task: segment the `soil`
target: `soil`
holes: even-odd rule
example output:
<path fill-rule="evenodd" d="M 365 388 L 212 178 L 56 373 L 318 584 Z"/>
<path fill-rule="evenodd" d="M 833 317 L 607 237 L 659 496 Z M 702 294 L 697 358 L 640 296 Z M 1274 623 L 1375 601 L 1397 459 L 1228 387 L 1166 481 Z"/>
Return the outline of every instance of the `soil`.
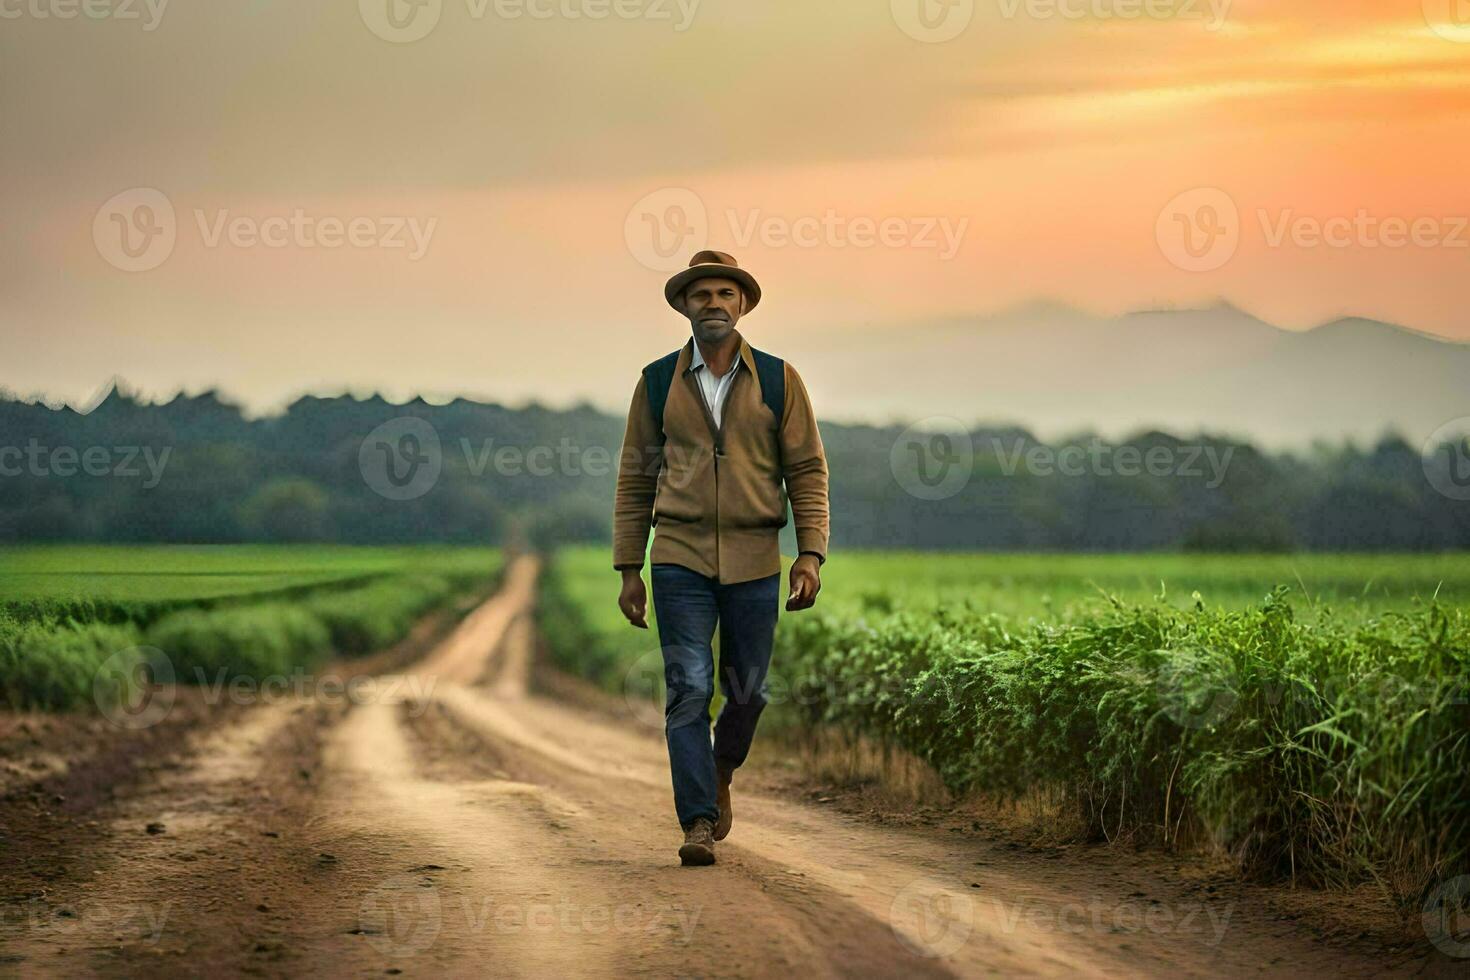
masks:
<path fill-rule="evenodd" d="M 1464 976 L 1466 961 L 1383 935 L 1320 928 L 1264 890 L 1125 848 L 1029 845 L 953 806 L 902 805 L 860 789 L 814 782 L 772 738 L 734 782 L 734 828 L 711 868 L 680 868 L 667 758 L 658 721 L 541 667 L 531 617 L 538 564 L 524 555 L 508 567 L 498 592 L 461 619 L 437 617 L 394 650 L 349 667 L 363 684 L 349 698 L 323 688 L 226 706 L 184 691 L 164 722 L 125 734 L 73 716 L 7 716 L 1 730 L 0 973 L 28 976 L 394 975 L 571 977 L 640 974 L 691 976 L 1301 976 Z"/>

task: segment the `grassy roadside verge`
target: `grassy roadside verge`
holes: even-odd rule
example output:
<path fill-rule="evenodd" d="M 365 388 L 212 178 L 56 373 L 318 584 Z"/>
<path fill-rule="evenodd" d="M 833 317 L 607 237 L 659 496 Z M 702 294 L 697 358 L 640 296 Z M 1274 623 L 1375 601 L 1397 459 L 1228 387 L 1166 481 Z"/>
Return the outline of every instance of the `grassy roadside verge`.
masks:
<path fill-rule="evenodd" d="M 456 559 L 409 563 L 361 578 L 335 579 L 315 588 L 294 585 L 289 592 L 217 597 L 198 605 L 156 605 L 143 596 L 132 607 L 135 617 L 118 622 L 88 616 L 99 609 L 111 614 L 120 607 L 70 596 L 0 607 L 0 702 L 12 709 L 66 710 L 93 705 L 99 694 L 113 701 L 130 698 L 143 664 L 161 656 L 178 682 L 211 682 L 221 675 L 256 679 L 312 669 L 334 656 L 359 656 L 388 646 L 405 636 L 419 618 L 469 591 L 487 586 L 501 570 L 501 556 L 487 549 L 464 550 Z"/>
<path fill-rule="evenodd" d="M 1081 838 L 1207 848 L 1229 856 L 1242 874 L 1340 888 L 1373 881 L 1406 907 L 1470 860 L 1470 705 L 1470 619 L 1461 608 L 1426 602 L 1400 609 L 1355 609 L 1350 617 L 1292 603 L 1284 589 L 1256 589 L 1254 601 L 1229 608 L 1106 598 L 1062 617 L 985 613 L 960 603 L 913 604 L 874 580 L 859 603 L 834 596 L 825 609 L 782 618 L 770 681 L 773 720 L 811 732 L 838 732 L 896 746 L 928 763 L 952 791 L 1006 800 L 1043 792 L 1071 814 Z M 620 694 L 633 663 L 658 641 L 621 623 L 613 601 L 616 579 L 601 554 L 573 551 L 556 555 L 544 581 L 542 626 L 558 666 Z"/>

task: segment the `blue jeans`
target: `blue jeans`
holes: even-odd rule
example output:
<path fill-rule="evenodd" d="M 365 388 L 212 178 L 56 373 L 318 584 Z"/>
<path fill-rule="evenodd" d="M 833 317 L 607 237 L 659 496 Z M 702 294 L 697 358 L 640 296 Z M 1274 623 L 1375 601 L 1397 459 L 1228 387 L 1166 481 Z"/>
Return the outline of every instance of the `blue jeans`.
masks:
<path fill-rule="evenodd" d="M 656 563 L 651 566 L 652 593 L 664 663 L 666 687 L 666 730 L 677 818 L 684 829 L 699 817 L 718 818 L 716 770 L 732 771 L 745 761 L 761 714 L 767 702 L 765 684 L 779 611 L 779 575 L 728 585 L 677 564 Z M 714 690 L 713 637 L 717 622 L 720 630 L 720 686 L 724 699 L 711 745 L 708 713 Z"/>

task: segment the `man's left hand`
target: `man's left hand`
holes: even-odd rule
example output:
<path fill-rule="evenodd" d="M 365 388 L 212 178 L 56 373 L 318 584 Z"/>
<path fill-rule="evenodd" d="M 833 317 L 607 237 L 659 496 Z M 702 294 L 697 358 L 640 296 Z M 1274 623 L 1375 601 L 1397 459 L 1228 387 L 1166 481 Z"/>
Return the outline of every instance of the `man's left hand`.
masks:
<path fill-rule="evenodd" d="M 812 607 L 821 588 L 819 568 L 820 563 L 814 554 L 800 554 L 793 563 L 790 572 L 790 592 L 785 607 L 786 611 L 798 611 Z"/>

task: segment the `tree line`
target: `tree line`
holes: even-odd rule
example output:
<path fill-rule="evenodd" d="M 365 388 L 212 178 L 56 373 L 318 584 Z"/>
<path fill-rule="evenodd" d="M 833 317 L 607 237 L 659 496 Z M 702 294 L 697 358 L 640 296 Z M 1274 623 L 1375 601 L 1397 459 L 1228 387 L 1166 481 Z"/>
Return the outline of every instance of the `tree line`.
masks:
<path fill-rule="evenodd" d="M 380 397 L 300 397 L 281 415 L 251 419 L 213 391 L 152 404 L 118 387 L 86 414 L 0 395 L 0 541 L 458 543 L 608 541 L 623 419 L 584 405 L 566 410 L 472 402 L 391 404 Z M 823 422 L 820 426 L 831 469 L 832 547 L 1004 550 L 1421 551 L 1470 547 L 1470 461 L 1463 442 L 1423 450 L 1390 433 L 1371 446 L 1318 444 L 1302 452 L 1267 452 L 1239 440 L 1148 431 L 1110 442 L 1087 432 L 1049 444 L 1014 426 L 954 431 Z"/>

